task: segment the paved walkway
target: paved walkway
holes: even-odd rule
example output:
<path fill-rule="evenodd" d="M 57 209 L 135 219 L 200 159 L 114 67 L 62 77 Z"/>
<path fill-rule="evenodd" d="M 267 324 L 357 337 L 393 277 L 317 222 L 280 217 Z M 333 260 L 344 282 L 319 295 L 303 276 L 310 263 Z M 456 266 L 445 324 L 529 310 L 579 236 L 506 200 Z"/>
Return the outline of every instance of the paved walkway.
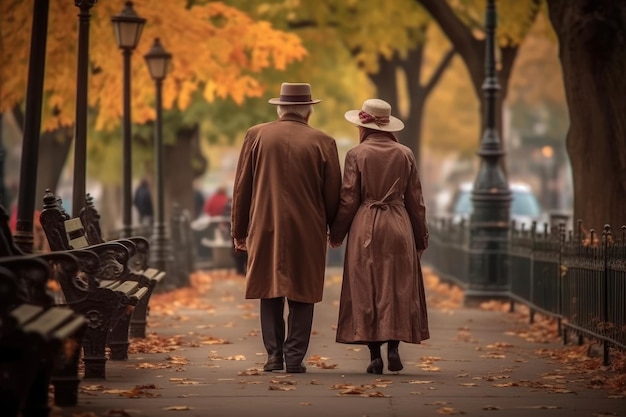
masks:
<path fill-rule="evenodd" d="M 259 330 L 258 301 L 242 299 L 244 278 L 220 273 L 198 274 L 194 288 L 158 295 L 159 301 L 151 316 L 150 337 L 145 341 L 134 341 L 132 354 L 127 362 L 107 362 L 107 380 L 82 380 L 78 407 L 53 410 L 54 417 L 194 416 L 318 417 L 322 416 L 387 417 L 455 415 L 477 416 L 626 416 L 626 392 L 610 392 L 602 386 L 611 374 L 595 370 L 600 359 L 590 359 L 570 348 L 566 351 L 572 363 L 564 363 L 561 359 L 565 351 L 549 325 L 530 327 L 515 314 L 477 309 L 451 308 L 453 304 L 429 290 L 431 339 L 420 345 L 400 344 L 400 351 L 405 367 L 402 372 L 373 375 L 364 372 L 370 358 L 367 348 L 334 343 L 334 338 L 341 278 L 339 270 L 329 270 L 324 301 L 316 306 L 307 374 L 265 373 L 261 370 L 265 357 Z"/>

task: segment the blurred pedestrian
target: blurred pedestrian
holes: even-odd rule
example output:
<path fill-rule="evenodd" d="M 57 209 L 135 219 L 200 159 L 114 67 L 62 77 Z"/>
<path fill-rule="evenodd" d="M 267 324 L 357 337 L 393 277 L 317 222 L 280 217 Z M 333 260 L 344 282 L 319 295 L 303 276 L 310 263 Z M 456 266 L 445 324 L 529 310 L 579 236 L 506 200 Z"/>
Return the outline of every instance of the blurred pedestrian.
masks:
<path fill-rule="evenodd" d="M 222 216 L 224 212 L 225 207 L 228 202 L 230 198 L 227 193 L 226 187 L 222 186 L 218 187 L 214 194 L 211 195 L 206 201 L 204 207 L 204 212 L 210 216 Z"/>
<path fill-rule="evenodd" d="M 152 224 L 154 215 L 152 197 L 150 186 L 148 179 L 143 177 L 135 192 L 133 202 L 139 214 L 139 223 L 143 226 L 148 226 Z"/>
<path fill-rule="evenodd" d="M 205 198 L 204 195 L 197 185 L 194 184 L 193 188 L 194 198 L 194 219 L 198 219 L 203 213 L 204 206 L 205 202 Z"/>
<path fill-rule="evenodd" d="M 336 143 L 332 137 L 308 125 L 315 104 L 321 101 L 311 99 L 311 86 L 306 83 L 282 83 L 279 97 L 268 101 L 277 106 L 278 120 L 251 127 L 246 134 L 237 167 L 234 187 L 232 215 L 232 234 L 236 249 L 248 251 L 248 265 L 245 298 L 260 299 L 260 317 L 263 342 L 268 355 L 265 371 L 282 370 L 285 364 L 288 373 L 306 373 L 303 361 L 309 345 L 315 303 L 322 300 L 327 244 L 328 227 L 333 221 L 339 202 L 341 174 Z M 285 337 L 284 305 L 286 298 L 289 311 L 287 333 Z"/>
<path fill-rule="evenodd" d="M 368 344 L 371 362 L 367 368 L 368 373 L 381 374 L 384 366 L 381 353 L 382 344 L 387 343 L 388 370 L 399 371 L 403 368 L 399 353 L 399 341 L 417 344 L 429 337 L 427 310 L 420 259 L 429 242 L 422 191 L 416 162 L 412 150 L 399 143 L 394 133 L 403 129 L 404 125 L 401 120 L 391 115 L 391 106 L 381 99 L 369 99 L 364 102 L 361 110 L 349 110 L 344 117 L 359 128 L 360 143 L 347 152 L 345 160 L 340 206 L 329 236 L 331 247 L 338 247 L 348 235 L 344 265 L 336 341 L 351 344 Z"/>

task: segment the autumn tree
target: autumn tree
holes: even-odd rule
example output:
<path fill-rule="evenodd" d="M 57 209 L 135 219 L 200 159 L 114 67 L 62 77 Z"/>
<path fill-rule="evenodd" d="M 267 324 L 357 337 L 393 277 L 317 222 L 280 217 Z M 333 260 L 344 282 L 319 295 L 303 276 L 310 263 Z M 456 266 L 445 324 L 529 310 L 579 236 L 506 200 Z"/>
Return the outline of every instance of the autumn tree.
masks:
<path fill-rule="evenodd" d="M 626 3 L 612 0 L 548 0 L 549 16 L 559 41 L 559 56 L 563 71 L 563 78 L 570 118 L 570 126 L 567 136 L 567 148 L 572 167 L 574 184 L 574 219 L 581 219 L 585 228 L 594 228 L 599 234 L 606 222 L 616 229 L 626 222 L 626 116 L 624 112 L 626 98 Z"/>
<path fill-rule="evenodd" d="M 140 57 L 145 54 L 156 37 L 160 37 L 166 47 L 174 56 L 172 69 L 163 86 L 163 103 L 166 111 L 175 109 L 182 111 L 188 108 L 194 96 L 210 102 L 220 99 L 242 103 L 248 98 L 262 95 L 265 87 L 260 80 L 262 73 L 268 69 L 284 70 L 289 64 L 306 56 L 306 52 L 297 36 L 275 29 L 266 21 L 256 21 L 244 12 L 219 2 L 203 2 L 197 5 L 185 0 L 158 1 L 154 0 L 135 0 L 134 6 L 138 13 L 148 20 L 133 61 L 131 102 L 133 122 L 137 124 L 150 123 L 154 118 L 154 83 Z M 119 146 L 119 125 L 121 116 L 122 56 L 118 51 L 110 19 L 123 8 L 123 1 L 98 2 L 91 11 L 89 102 L 91 131 L 109 133 L 109 144 Z M 54 2 L 50 8 L 44 92 L 45 96 L 42 126 L 44 131 L 61 131 L 73 125 L 74 111 L 77 32 L 77 8 L 70 2 Z M 0 112 L 18 110 L 23 105 L 26 88 L 30 29 L 33 1 L 3 1 L 0 6 L 2 21 L 0 26 L 1 54 L 0 78 L 2 85 L 0 92 Z M 180 121 L 179 137 L 197 134 L 194 121 Z M 169 171 L 168 176 L 182 172 L 193 164 L 184 159 L 167 158 L 179 169 Z M 50 155 L 40 152 L 42 156 L 64 163 L 65 155 Z M 90 173 L 115 171 L 87 165 Z M 100 147 L 90 134 L 89 146 Z M 193 205 L 186 201 L 178 201 L 185 207 Z M 180 194 L 173 198 L 187 199 Z M 171 143 L 175 138 L 165 137 Z M 169 177 L 170 184 L 177 179 Z"/>
<path fill-rule="evenodd" d="M 480 104 L 481 133 L 483 122 L 483 96 L 482 85 L 485 79 L 485 43 L 484 20 L 485 0 L 463 0 L 455 2 L 443 0 L 415 0 L 424 7 L 446 35 L 467 67 L 475 94 Z M 499 49 L 498 75 L 500 87 L 500 92 L 498 96 L 496 122 L 498 129 L 502 132 L 502 105 L 506 98 L 508 90 L 508 84 L 519 48 L 529 30 L 534 23 L 537 15 L 540 11 L 541 0 L 499 0 L 498 4 L 498 25 L 497 34 Z"/>
<path fill-rule="evenodd" d="M 400 141 L 410 147 L 419 159 L 422 137 L 422 123 L 426 99 L 441 78 L 453 55 L 452 49 L 448 45 L 440 55 L 434 71 L 426 71 L 424 52 L 427 43 L 428 15 L 412 0 L 389 2 L 381 9 L 379 2 L 372 0 L 341 2 L 323 0 L 314 2 L 294 2 L 266 1 L 256 8 L 258 15 L 276 22 L 283 22 L 284 28 L 294 30 L 301 36 L 304 30 L 313 29 L 316 37 L 324 36 L 339 41 L 350 52 L 356 65 L 366 74 L 375 88 L 375 95 L 388 101 L 392 107 L 405 121 L 405 129 L 399 133 Z M 357 106 L 362 103 L 355 99 L 351 106 Z M 250 3 L 245 0 L 240 0 L 239 5 Z"/>

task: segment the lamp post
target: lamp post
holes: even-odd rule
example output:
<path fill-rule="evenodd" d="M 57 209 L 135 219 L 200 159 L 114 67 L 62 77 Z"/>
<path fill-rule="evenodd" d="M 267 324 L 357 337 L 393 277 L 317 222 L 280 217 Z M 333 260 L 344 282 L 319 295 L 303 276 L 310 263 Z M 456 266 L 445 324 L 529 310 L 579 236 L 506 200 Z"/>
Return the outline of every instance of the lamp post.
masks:
<path fill-rule="evenodd" d="M 72 201 L 72 217 L 78 217 L 81 209 L 85 206 L 86 198 L 86 153 L 87 131 L 88 89 L 89 57 L 89 32 L 90 10 L 98 0 L 74 0 L 75 6 L 79 8 L 78 51 L 75 124 L 74 151 L 74 163 Z"/>
<path fill-rule="evenodd" d="M 130 61 L 132 53 L 139 42 L 146 19 L 140 17 L 134 12 L 132 1 L 127 1 L 123 10 L 118 14 L 111 18 L 114 28 L 117 43 L 123 55 L 123 149 L 122 220 L 122 237 L 130 237 L 132 233 L 132 151 L 131 118 L 130 92 L 131 88 L 131 66 Z"/>
<path fill-rule="evenodd" d="M 166 228 L 164 218 L 164 177 L 163 173 L 164 159 L 164 150 L 162 134 L 162 84 L 167 74 L 172 57 L 172 55 L 164 49 L 160 42 L 159 38 L 156 38 L 151 48 L 144 57 L 148 66 L 151 76 L 155 80 L 156 90 L 155 110 L 156 108 L 155 129 L 155 184 L 156 200 L 155 219 L 153 229 L 150 256 L 153 267 L 165 271 L 172 257 L 171 251 L 169 247 L 166 235 Z"/>
<path fill-rule="evenodd" d="M 18 199 L 16 233 L 14 239 L 17 246 L 26 253 L 32 252 L 33 244 L 33 221 L 35 205 L 35 194 L 37 174 L 39 141 L 40 137 L 46 50 L 49 6 L 49 0 L 35 1 L 32 22 L 25 115 L 23 130 L 22 150 Z"/>
<path fill-rule="evenodd" d="M 509 289 L 508 259 L 510 207 L 512 196 L 508 183 L 499 162 L 504 155 L 496 125 L 496 98 L 500 88 L 496 73 L 495 50 L 496 8 L 495 0 L 487 0 L 486 17 L 485 71 L 486 75 L 482 88 L 484 92 L 485 104 L 485 128 L 477 154 L 481 159 L 481 165 L 472 190 L 473 212 L 470 218 L 470 255 L 468 287 L 465 294 L 465 303 L 470 305 L 489 298 L 505 297 Z"/>

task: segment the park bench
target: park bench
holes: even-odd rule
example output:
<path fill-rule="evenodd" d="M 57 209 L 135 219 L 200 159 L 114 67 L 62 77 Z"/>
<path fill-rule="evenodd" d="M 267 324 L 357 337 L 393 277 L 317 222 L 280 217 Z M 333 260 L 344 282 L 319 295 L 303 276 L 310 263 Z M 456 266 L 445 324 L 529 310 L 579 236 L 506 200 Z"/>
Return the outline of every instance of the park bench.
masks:
<path fill-rule="evenodd" d="M 130 275 L 127 279 L 136 281 L 148 288 L 148 292 L 136 305 L 130 320 L 130 337 L 145 338 L 146 334 L 147 321 L 149 314 L 149 300 L 156 287 L 162 282 L 166 275 L 165 271 L 149 267 L 149 251 L 150 247 L 148 239 L 142 236 L 131 236 L 131 237 L 113 240 L 126 246 L 131 255 L 129 265 Z M 86 206 L 79 212 L 80 221 L 74 220 L 66 223 L 67 233 L 80 235 L 83 228 L 85 240 L 80 244 L 85 245 L 101 244 L 106 242 L 102 236 L 99 213 L 95 207 L 92 195 L 86 194 Z M 56 198 L 57 203 L 58 207 L 58 198 Z"/>
<path fill-rule="evenodd" d="M 74 234 L 68 235 L 65 228 L 66 221 L 72 222 L 73 219 L 67 220 L 67 214 L 58 209 L 56 202 L 49 198 L 44 201 L 44 208 L 40 216 L 40 222 L 46 235 L 51 250 L 55 252 L 70 252 L 77 257 L 79 264 L 79 273 L 77 277 L 60 281 L 63 296 L 68 304 L 76 311 L 86 316 L 89 321 L 89 325 L 82 343 L 85 368 L 85 378 L 105 378 L 106 346 L 110 348 L 110 359 L 115 360 L 125 360 L 128 356 L 130 318 L 134 307 L 148 293 L 149 289 L 136 280 L 126 279 L 131 275 L 128 269 L 130 254 L 126 246 L 117 242 L 110 242 L 94 245 L 86 244 L 84 236 Z"/>
<path fill-rule="evenodd" d="M 233 245 L 232 238 L 230 234 L 230 218 L 225 216 L 207 216 L 195 221 L 193 226 L 195 231 L 199 237 L 199 245 L 204 249 L 199 249 L 199 252 L 206 252 L 208 256 L 205 268 L 210 269 L 229 269 L 235 267 L 235 261 L 233 255 Z"/>
<path fill-rule="evenodd" d="M 3 416 L 12 417 L 24 416 L 47 417 L 50 411 L 48 396 L 50 383 L 54 386 L 55 402 L 59 406 L 76 404 L 78 392 L 77 364 L 78 356 L 77 342 L 82 336 L 86 323 L 86 319 L 69 308 L 54 306 L 52 299 L 45 289 L 52 272 L 47 262 L 40 257 L 32 256 L 12 256 L 0 258 L 0 405 Z M 66 374 L 69 368 L 74 375 Z"/>

